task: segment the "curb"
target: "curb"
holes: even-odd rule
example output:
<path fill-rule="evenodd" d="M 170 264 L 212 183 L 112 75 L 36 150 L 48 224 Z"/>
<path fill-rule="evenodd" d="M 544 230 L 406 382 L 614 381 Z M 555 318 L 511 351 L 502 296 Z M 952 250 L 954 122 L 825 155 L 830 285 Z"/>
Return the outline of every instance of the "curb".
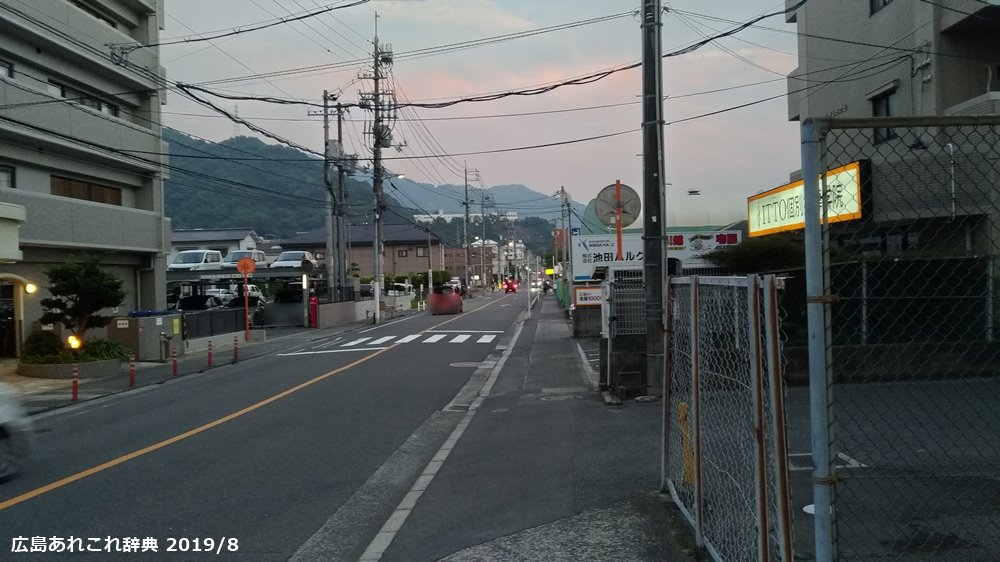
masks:
<path fill-rule="evenodd" d="M 606 405 L 611 406 L 622 406 L 622 401 L 618 397 L 613 395 L 609 391 L 605 390 L 606 391 L 602 391 L 602 397 Z"/>

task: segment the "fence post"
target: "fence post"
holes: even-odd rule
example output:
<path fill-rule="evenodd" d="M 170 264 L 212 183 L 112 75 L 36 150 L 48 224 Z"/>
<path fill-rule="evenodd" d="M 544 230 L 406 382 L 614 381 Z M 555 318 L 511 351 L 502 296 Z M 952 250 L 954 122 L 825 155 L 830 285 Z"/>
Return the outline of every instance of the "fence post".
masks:
<path fill-rule="evenodd" d="M 703 499 L 702 462 L 701 408 L 699 354 L 699 285 L 697 276 L 691 276 L 691 340 L 693 423 L 694 456 L 695 504 L 695 535 L 696 545 L 700 548 L 704 547 L 703 523 L 704 507 Z"/>
<path fill-rule="evenodd" d="M 769 531 L 767 501 L 767 472 L 765 438 L 764 392 L 762 354 L 762 336 L 760 328 L 761 317 L 760 296 L 760 278 L 756 275 L 748 275 L 746 279 L 748 320 L 748 346 L 751 374 L 751 392 L 753 409 L 754 481 L 757 516 L 757 560 L 764 561 L 769 559 Z"/>
<path fill-rule="evenodd" d="M 175 377 L 178 375 L 178 366 L 177 351 L 176 347 L 172 347 L 171 351 L 172 363 L 172 376 Z"/>
<path fill-rule="evenodd" d="M 834 538 L 832 504 L 834 483 L 831 477 L 830 450 L 829 374 L 827 337 L 828 301 L 829 292 L 824 269 L 824 253 L 821 224 L 821 197 L 819 177 L 821 173 L 822 138 L 826 135 L 825 126 L 813 119 L 806 119 L 801 126 L 801 155 L 804 186 L 806 280 L 806 297 L 808 321 L 809 390 L 810 394 L 811 442 L 813 461 L 813 489 L 816 562 L 832 562 Z"/>
<path fill-rule="evenodd" d="M 793 543 L 791 525 L 791 504 L 789 496 L 789 477 L 784 392 L 782 375 L 776 280 L 774 275 L 764 276 L 764 299 L 765 331 L 773 436 L 773 445 L 772 450 L 774 462 L 776 499 L 775 497 L 776 526 L 779 539 L 779 553 L 782 562 L 791 562 L 793 558 Z"/>
<path fill-rule="evenodd" d="M 136 369 L 135 358 L 135 354 L 130 355 L 129 362 L 129 387 L 135 387 L 135 373 Z"/>

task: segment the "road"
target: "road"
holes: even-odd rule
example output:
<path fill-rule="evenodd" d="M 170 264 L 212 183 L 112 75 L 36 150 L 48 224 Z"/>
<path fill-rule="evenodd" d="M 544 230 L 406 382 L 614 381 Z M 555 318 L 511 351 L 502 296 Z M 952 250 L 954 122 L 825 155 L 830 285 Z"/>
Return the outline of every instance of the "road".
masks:
<path fill-rule="evenodd" d="M 498 295 L 467 301 L 463 316 L 413 315 L 365 330 L 310 342 L 294 349 L 36 416 L 37 455 L 22 477 L 0 485 L 0 552 L 10 555 L 15 537 L 43 537 L 82 538 L 83 547 L 107 548 L 107 538 L 157 538 L 160 560 L 171 539 L 189 539 L 172 545 L 189 549 L 170 558 L 198 559 L 206 556 L 189 550 L 221 545 L 222 560 L 354 559 L 371 544 L 419 475 L 462 421 L 490 366 L 501 360 L 514 335 L 513 325 L 526 304 L 526 294 Z M 74 559 L 80 555 L 49 553 L 36 559 Z M 16 560 L 35 559 L 28 553 L 17 555 Z"/>

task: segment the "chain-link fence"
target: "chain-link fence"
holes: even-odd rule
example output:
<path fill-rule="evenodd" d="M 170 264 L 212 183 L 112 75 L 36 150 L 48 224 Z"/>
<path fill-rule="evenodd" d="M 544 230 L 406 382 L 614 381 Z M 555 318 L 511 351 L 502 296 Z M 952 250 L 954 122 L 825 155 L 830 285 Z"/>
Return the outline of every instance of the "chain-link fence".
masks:
<path fill-rule="evenodd" d="M 784 207 L 802 209 L 806 223 L 807 295 L 813 443 L 829 444 L 812 452 L 817 560 L 997 560 L 1000 556 L 1000 344 L 997 331 L 996 278 L 1000 270 L 1000 116 L 807 121 L 803 125 L 803 190 L 797 203 L 789 197 Z"/>
<path fill-rule="evenodd" d="M 642 269 L 622 269 L 610 268 L 607 285 L 608 331 L 607 387 L 622 398 L 640 390 L 644 384 L 645 374 L 646 327 L 645 322 L 645 292 L 644 273 Z"/>
<path fill-rule="evenodd" d="M 667 343 L 669 352 L 666 393 L 665 486 L 694 528 L 696 539 L 717 561 L 792 560 L 792 541 L 781 359 L 777 306 L 777 281 L 773 276 L 751 277 L 683 277 L 670 279 L 669 317 L 672 335 Z"/>

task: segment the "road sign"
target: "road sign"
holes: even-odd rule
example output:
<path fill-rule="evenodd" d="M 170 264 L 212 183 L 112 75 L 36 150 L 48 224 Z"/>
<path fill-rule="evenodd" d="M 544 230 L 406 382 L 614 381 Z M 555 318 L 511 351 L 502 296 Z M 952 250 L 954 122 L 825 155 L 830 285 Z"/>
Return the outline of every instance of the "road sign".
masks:
<path fill-rule="evenodd" d="M 256 264 L 255 260 L 249 257 L 245 257 L 238 260 L 237 265 L 237 269 L 241 274 L 246 275 L 255 272 Z"/>
<path fill-rule="evenodd" d="M 581 233 L 581 229 L 578 227 L 575 227 L 571 228 L 571 235 L 574 236 L 579 236 Z"/>

